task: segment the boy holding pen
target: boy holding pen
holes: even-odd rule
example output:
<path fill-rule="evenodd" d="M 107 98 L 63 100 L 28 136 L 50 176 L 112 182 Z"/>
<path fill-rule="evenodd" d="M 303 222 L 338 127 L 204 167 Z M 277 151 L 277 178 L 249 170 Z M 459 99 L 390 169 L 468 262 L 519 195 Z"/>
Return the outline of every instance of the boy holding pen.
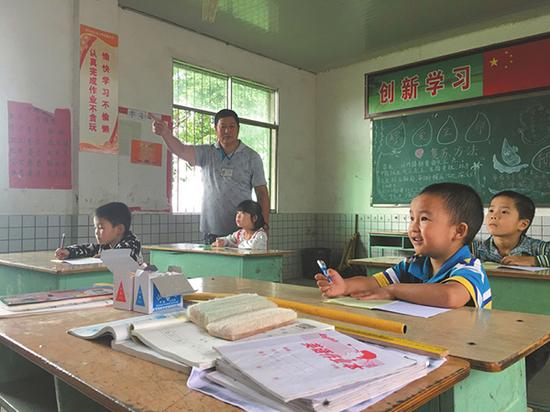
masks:
<path fill-rule="evenodd" d="M 63 248 L 64 235 L 61 239 L 61 247 L 54 252 L 57 259 L 92 257 L 100 254 L 101 250 L 115 248 L 120 248 L 131 249 L 130 255 L 139 265 L 143 263 L 140 241 L 134 235 L 130 230 L 131 220 L 131 213 L 128 207 L 124 203 L 116 202 L 111 202 L 96 209 L 94 213 L 94 224 L 97 243 L 78 245 L 74 245 Z"/>
<path fill-rule="evenodd" d="M 483 219 L 483 208 L 481 198 L 470 186 L 454 183 L 439 183 L 427 187 L 411 201 L 408 235 L 414 247 L 416 254 L 391 268 L 371 276 L 358 276 L 344 280 L 337 271 L 329 268 L 327 272 L 330 279 L 320 273 L 315 276 L 320 291 L 326 298 L 347 295 L 361 299 L 397 299 L 414 303 L 449 308 L 457 308 L 469 304 L 482 308 L 491 308 L 491 291 L 488 278 L 478 259 L 472 258 L 468 246 L 481 226 Z"/>

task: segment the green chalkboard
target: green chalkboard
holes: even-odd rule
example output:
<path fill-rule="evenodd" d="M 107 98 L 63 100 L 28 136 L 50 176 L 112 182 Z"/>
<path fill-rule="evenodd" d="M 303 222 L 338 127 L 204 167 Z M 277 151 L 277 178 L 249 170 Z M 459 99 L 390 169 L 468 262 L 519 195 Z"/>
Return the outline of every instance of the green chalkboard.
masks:
<path fill-rule="evenodd" d="M 373 185 L 372 204 L 407 204 L 425 186 L 437 182 L 450 181 L 468 184 L 476 188 L 486 204 L 493 194 L 505 189 L 516 190 L 529 196 L 539 205 L 550 205 L 550 95 L 546 94 L 471 106 L 377 120 L 373 121 Z"/>

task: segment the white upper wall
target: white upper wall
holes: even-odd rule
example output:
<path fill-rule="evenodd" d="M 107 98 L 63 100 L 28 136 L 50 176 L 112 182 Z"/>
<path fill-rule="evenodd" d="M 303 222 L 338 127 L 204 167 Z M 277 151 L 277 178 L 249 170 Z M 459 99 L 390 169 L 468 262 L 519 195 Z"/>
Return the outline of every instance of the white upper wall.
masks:
<path fill-rule="evenodd" d="M 312 212 L 315 206 L 314 180 L 315 160 L 313 150 L 315 138 L 314 132 L 315 110 L 315 76 L 310 73 L 285 65 L 167 23 L 126 10 L 120 10 L 119 31 L 120 50 L 119 61 L 121 75 L 119 86 L 119 105 L 138 108 L 154 112 L 171 113 L 172 97 L 172 62 L 174 58 L 195 65 L 265 84 L 278 90 L 280 102 L 278 152 L 278 211 L 283 212 Z"/>
<path fill-rule="evenodd" d="M 176 58 L 189 63 L 255 81 L 278 89 L 280 100 L 280 124 L 278 144 L 278 210 L 282 212 L 312 212 L 315 208 L 315 129 L 315 75 L 271 60 L 181 28 L 130 11 L 118 9 L 116 0 L 97 0 L 93 2 L 78 0 L 2 0 L 2 10 L 0 14 L 0 49 L 3 53 L 0 68 L 0 157 L 8 159 L 7 100 L 31 103 L 44 110 L 52 111 L 56 108 L 70 108 L 73 124 L 78 117 L 75 75 L 78 71 L 78 25 L 74 14 L 79 16 L 82 23 L 119 34 L 119 105 L 161 113 L 171 113 L 172 95 L 172 59 Z M 45 214 L 88 213 L 95 203 L 102 203 L 111 192 L 113 200 L 118 199 L 114 182 L 119 180 L 116 156 L 75 152 L 79 159 L 73 159 L 78 176 L 74 176 L 75 186 L 74 190 L 22 190 L 9 188 L 7 165 L 0 169 L 0 214 Z M 76 195 L 83 196 L 80 209 L 76 210 Z M 73 135 L 73 147 L 78 147 L 78 135 Z M 143 176 L 135 175 L 136 184 L 142 181 Z"/>
<path fill-rule="evenodd" d="M 371 122 L 364 119 L 364 73 L 391 68 L 510 40 L 547 32 L 550 25 L 550 14 L 512 24 L 508 24 L 456 37 L 419 46 L 317 75 L 316 120 L 316 148 L 317 166 L 316 181 L 318 196 L 316 212 L 361 213 L 368 213 L 381 210 L 370 208 L 372 163 L 371 156 Z M 391 208 L 392 212 L 401 211 L 396 208 Z M 541 210 L 543 215 L 549 211 Z"/>
<path fill-rule="evenodd" d="M 70 108 L 73 116 L 72 105 L 74 51 L 72 34 L 74 30 L 73 26 L 73 0 L 52 0 L 44 1 L 22 0 L 12 1 L 2 0 L 0 14 L 0 158 L 4 159 L 0 168 L 0 214 L 14 213 L 29 214 L 52 213 L 71 213 L 75 203 L 74 191 L 68 190 L 9 189 L 8 162 L 8 101 L 30 103 L 43 110 L 53 113 L 56 108 Z M 73 145 L 77 141 L 73 138 Z"/>

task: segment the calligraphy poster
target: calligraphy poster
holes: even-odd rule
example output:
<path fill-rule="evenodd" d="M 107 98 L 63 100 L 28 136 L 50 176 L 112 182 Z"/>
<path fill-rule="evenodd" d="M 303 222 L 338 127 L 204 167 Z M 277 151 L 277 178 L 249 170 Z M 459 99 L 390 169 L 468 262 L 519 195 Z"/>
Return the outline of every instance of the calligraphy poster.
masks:
<path fill-rule="evenodd" d="M 83 25 L 80 25 L 80 151 L 87 151 L 114 154 L 118 153 L 118 39 L 116 34 L 106 32 Z"/>
<path fill-rule="evenodd" d="M 72 189 L 71 168 L 71 121 L 69 109 L 56 109 L 53 114 L 35 107 L 32 104 L 8 101 L 8 133 L 9 155 L 8 163 L 9 183 L 9 188 L 42 189 Z"/>

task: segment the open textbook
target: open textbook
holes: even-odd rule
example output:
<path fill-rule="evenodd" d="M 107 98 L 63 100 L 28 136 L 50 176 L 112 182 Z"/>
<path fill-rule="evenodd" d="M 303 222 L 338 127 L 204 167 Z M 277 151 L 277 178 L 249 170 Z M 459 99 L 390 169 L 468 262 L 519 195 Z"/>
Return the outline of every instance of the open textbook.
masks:
<path fill-rule="evenodd" d="M 177 370 L 183 370 L 191 366 L 201 369 L 212 368 L 218 355 L 212 348 L 229 343 L 226 340 L 214 337 L 193 323 L 188 321 L 184 310 L 165 313 L 158 313 L 70 329 L 67 333 L 85 339 L 94 339 L 102 337 L 112 337 L 111 348 Z M 248 339 L 257 339 L 299 333 L 306 331 L 332 330 L 334 326 L 307 319 L 298 319 L 295 323 L 255 335 Z"/>
<path fill-rule="evenodd" d="M 216 363 L 216 371 L 207 371 L 203 376 L 215 386 L 190 377 L 188 385 L 239 406 L 245 405 L 250 402 L 267 406 L 269 410 L 307 410 L 340 411 L 362 403 L 369 400 L 378 399 L 427 374 L 431 368 L 440 366 L 445 360 L 432 360 L 425 356 L 362 342 L 334 331 L 321 331 L 267 339 L 262 341 L 238 342 L 216 348 L 222 357 Z"/>

